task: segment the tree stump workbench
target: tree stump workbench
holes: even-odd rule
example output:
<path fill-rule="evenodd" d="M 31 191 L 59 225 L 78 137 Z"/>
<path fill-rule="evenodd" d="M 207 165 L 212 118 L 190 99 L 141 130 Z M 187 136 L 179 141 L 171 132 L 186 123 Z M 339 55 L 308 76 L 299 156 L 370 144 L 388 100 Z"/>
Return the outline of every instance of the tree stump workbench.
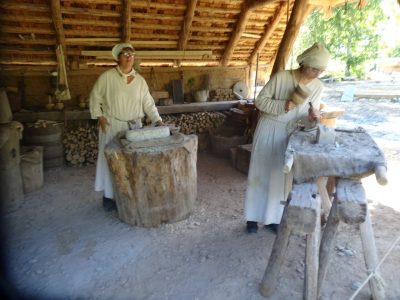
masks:
<path fill-rule="evenodd" d="M 197 135 L 184 135 L 179 133 L 166 138 L 131 143 L 123 139 L 115 139 L 106 146 L 105 153 L 114 182 L 115 196 L 119 217 L 123 221 L 131 225 L 146 227 L 153 227 L 165 223 L 175 222 L 186 218 L 192 211 L 197 194 Z"/>

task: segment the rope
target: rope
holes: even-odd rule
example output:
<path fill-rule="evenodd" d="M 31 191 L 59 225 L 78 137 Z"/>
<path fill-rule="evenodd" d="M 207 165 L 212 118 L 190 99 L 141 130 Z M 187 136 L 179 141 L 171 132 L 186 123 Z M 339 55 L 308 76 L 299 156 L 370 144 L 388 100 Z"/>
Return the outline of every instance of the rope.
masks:
<path fill-rule="evenodd" d="M 349 299 L 350 300 L 354 300 L 354 299 L 358 294 L 364 286 L 373 276 L 377 279 L 378 283 L 378 284 L 383 285 L 382 283 L 383 281 L 381 277 L 376 272 L 379 268 L 380 266 L 386 258 L 392 251 L 393 249 L 400 240 L 400 235 L 395 242 L 394 242 L 381 260 L 376 267 L 372 270 L 368 276 L 360 286 L 352 295 Z"/>

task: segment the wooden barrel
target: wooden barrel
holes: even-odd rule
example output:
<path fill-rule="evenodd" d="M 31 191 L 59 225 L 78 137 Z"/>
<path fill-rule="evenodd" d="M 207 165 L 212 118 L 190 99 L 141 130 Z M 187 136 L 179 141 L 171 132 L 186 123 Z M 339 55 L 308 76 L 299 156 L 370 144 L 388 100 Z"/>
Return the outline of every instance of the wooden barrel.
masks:
<path fill-rule="evenodd" d="M 23 202 L 24 198 L 20 166 L 20 148 L 19 143 L 21 136 L 21 132 L 23 127 L 21 123 L 15 121 L 5 124 L 0 124 L 0 181 L 1 185 L 0 190 L 0 209 L 2 213 L 7 213 L 16 210 Z"/>
<path fill-rule="evenodd" d="M 62 142 L 63 130 L 63 123 L 56 123 L 50 125 L 46 127 L 41 127 L 37 128 L 33 127 L 28 127 L 24 130 L 23 139 L 23 144 L 27 146 L 43 146 L 43 167 L 47 168 L 63 166 L 64 164 L 64 151 Z"/>
<path fill-rule="evenodd" d="M 243 133 L 241 129 L 230 127 L 221 127 L 215 130 L 210 130 L 210 136 L 211 150 L 213 154 L 219 157 L 230 158 L 230 149 L 247 143 L 247 137 L 243 135 Z"/>

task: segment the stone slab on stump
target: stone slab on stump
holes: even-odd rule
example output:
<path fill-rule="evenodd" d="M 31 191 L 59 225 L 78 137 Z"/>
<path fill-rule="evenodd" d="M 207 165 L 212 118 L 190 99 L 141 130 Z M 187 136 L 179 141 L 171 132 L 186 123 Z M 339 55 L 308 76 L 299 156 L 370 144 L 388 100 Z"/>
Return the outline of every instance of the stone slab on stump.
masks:
<path fill-rule="evenodd" d="M 186 219 L 192 211 L 197 194 L 197 135 L 184 135 L 179 133 L 170 137 L 136 143 L 129 143 L 116 139 L 109 143 L 104 150 L 114 182 L 115 196 L 119 217 L 123 221 L 131 225 L 146 227 L 154 227 L 164 223 L 170 223 Z"/>

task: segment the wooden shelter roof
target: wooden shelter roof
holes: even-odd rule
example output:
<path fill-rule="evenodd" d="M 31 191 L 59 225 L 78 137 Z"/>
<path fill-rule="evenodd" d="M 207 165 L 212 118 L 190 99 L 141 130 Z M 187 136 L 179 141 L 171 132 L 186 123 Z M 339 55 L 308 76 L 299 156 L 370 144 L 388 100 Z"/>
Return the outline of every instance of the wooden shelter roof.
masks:
<path fill-rule="evenodd" d="M 259 52 L 259 61 L 268 64 L 274 61 L 294 5 L 294 0 L 105 0 L 3 0 L 0 4 L 0 69 L 28 67 L 32 69 L 50 69 L 57 66 L 56 44 L 63 46 L 67 67 L 71 69 L 86 68 L 90 66 L 115 64 L 109 51 L 113 45 L 122 41 L 131 41 L 143 66 L 226 66 L 251 65 Z M 300 0 L 308 6 L 307 13 L 316 8 L 322 8 L 327 12 L 334 7 L 350 1 L 344 0 Z"/>

